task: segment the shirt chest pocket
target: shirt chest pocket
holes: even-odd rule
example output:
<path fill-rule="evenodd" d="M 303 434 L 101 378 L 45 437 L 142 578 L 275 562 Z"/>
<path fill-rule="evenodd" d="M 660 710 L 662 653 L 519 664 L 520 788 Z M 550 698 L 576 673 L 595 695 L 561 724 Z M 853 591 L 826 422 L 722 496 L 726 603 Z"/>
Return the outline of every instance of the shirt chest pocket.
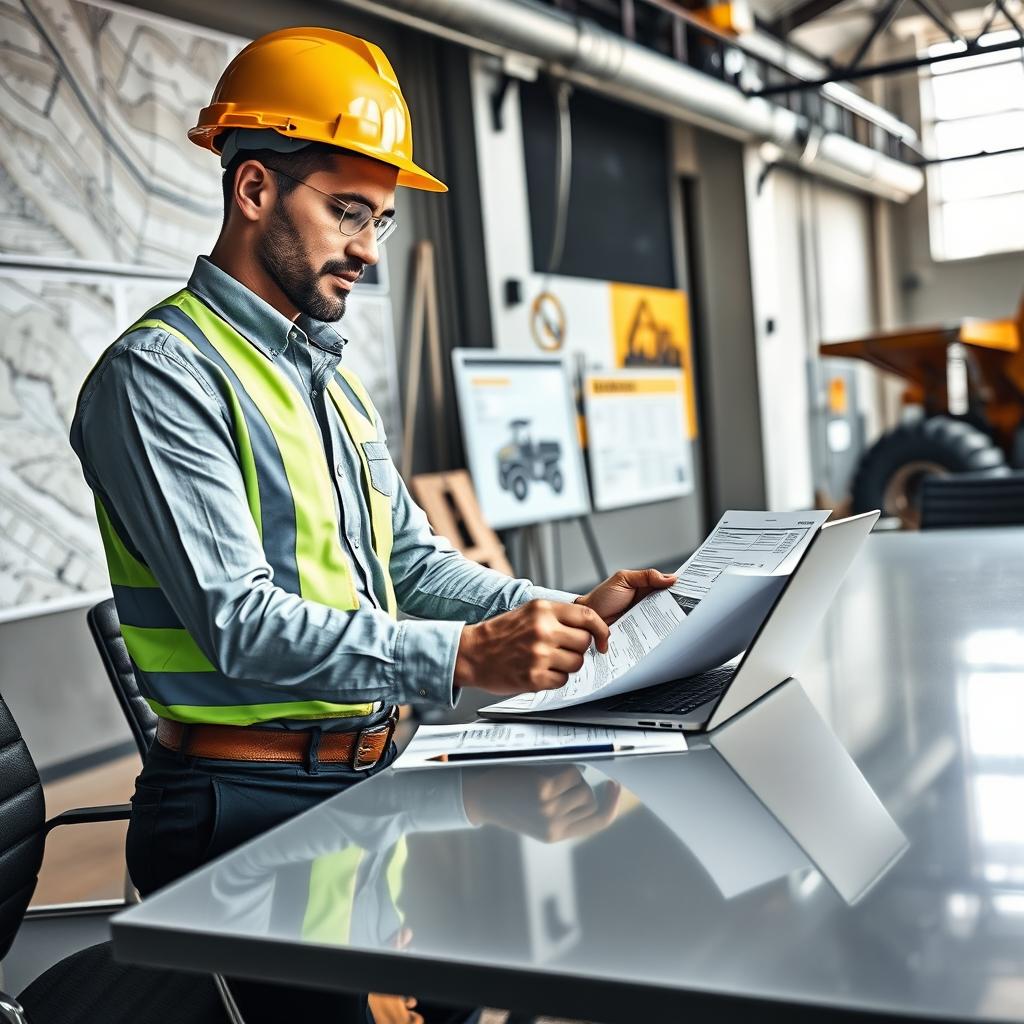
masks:
<path fill-rule="evenodd" d="M 360 443 L 368 467 L 370 480 L 374 489 L 386 496 L 392 496 L 393 491 L 391 458 L 386 443 L 378 441 L 368 441 Z"/>

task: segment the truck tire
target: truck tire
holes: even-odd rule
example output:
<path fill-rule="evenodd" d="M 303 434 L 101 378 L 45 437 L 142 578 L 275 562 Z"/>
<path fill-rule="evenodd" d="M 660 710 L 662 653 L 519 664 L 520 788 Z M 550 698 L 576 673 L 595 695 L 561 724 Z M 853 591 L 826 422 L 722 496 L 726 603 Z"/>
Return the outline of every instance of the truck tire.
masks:
<path fill-rule="evenodd" d="M 513 471 L 508 474 L 508 478 L 511 490 L 515 498 L 521 502 L 525 501 L 528 493 L 528 483 L 525 474 L 520 471 Z"/>
<path fill-rule="evenodd" d="M 853 481 L 853 512 L 858 513 L 881 508 L 884 515 L 899 517 L 907 528 L 916 528 L 920 522 L 919 493 L 921 481 L 928 476 L 964 472 L 990 472 L 994 474 L 1005 472 L 1006 459 L 1003 452 L 988 435 L 970 423 L 940 415 L 923 420 L 902 424 L 885 434 L 863 455 Z"/>

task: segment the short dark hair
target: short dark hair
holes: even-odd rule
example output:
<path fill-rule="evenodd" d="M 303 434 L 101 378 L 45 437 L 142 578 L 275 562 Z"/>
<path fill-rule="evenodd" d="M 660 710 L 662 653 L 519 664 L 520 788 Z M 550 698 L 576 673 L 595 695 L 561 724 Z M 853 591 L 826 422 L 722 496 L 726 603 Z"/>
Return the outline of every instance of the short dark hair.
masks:
<path fill-rule="evenodd" d="M 266 149 L 238 151 L 224 170 L 222 178 L 222 189 L 224 209 L 224 222 L 226 223 L 232 204 L 234 187 L 237 171 L 240 165 L 247 160 L 258 160 L 273 173 L 278 170 L 284 173 L 275 173 L 275 179 L 282 194 L 287 195 L 297 186 L 298 182 L 319 170 L 332 166 L 332 159 L 342 152 L 339 148 L 325 143 L 314 142 L 299 150 L 289 154 Z"/>

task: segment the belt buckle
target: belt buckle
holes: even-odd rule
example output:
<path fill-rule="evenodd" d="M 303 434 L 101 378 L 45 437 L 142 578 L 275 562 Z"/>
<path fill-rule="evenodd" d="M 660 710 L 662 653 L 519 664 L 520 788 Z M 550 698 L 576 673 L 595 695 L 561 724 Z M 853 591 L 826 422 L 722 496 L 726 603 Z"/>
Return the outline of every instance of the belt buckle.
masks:
<path fill-rule="evenodd" d="M 386 754 L 396 727 L 398 718 L 397 707 L 393 707 L 390 717 L 382 724 L 360 730 L 357 736 L 352 758 L 351 769 L 357 772 L 366 771 L 376 766 L 380 759 Z M 377 734 L 382 728 L 386 730 L 387 734 L 380 754 L 364 760 L 361 754 L 364 736 Z"/>

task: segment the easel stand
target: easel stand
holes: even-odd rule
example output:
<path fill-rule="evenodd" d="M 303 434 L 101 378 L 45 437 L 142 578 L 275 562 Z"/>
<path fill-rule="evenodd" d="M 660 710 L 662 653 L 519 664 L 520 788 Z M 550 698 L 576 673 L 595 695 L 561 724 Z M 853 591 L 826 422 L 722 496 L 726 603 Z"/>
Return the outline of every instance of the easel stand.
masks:
<path fill-rule="evenodd" d="M 544 554 L 540 531 L 543 524 L 535 524 L 519 528 L 516 556 L 516 569 L 526 577 L 546 584 L 549 580 L 547 562 Z M 575 522 L 579 526 L 599 581 L 605 580 L 609 575 L 589 516 L 585 515 L 562 521 L 551 521 L 552 539 L 555 555 L 555 578 L 550 582 L 553 588 L 560 589 L 562 585 L 561 542 L 559 531 L 564 522 Z"/>
<path fill-rule="evenodd" d="M 440 467 L 446 465 L 449 454 L 444 409 L 444 374 L 440 335 L 434 252 L 433 244 L 427 240 L 416 243 L 413 251 L 409 338 L 406 354 L 408 369 L 403 417 L 403 437 L 400 469 L 407 478 L 413 473 L 413 440 L 415 435 L 424 343 L 425 327 L 430 371 L 431 410 L 434 416 L 433 429 L 435 464 Z"/>

